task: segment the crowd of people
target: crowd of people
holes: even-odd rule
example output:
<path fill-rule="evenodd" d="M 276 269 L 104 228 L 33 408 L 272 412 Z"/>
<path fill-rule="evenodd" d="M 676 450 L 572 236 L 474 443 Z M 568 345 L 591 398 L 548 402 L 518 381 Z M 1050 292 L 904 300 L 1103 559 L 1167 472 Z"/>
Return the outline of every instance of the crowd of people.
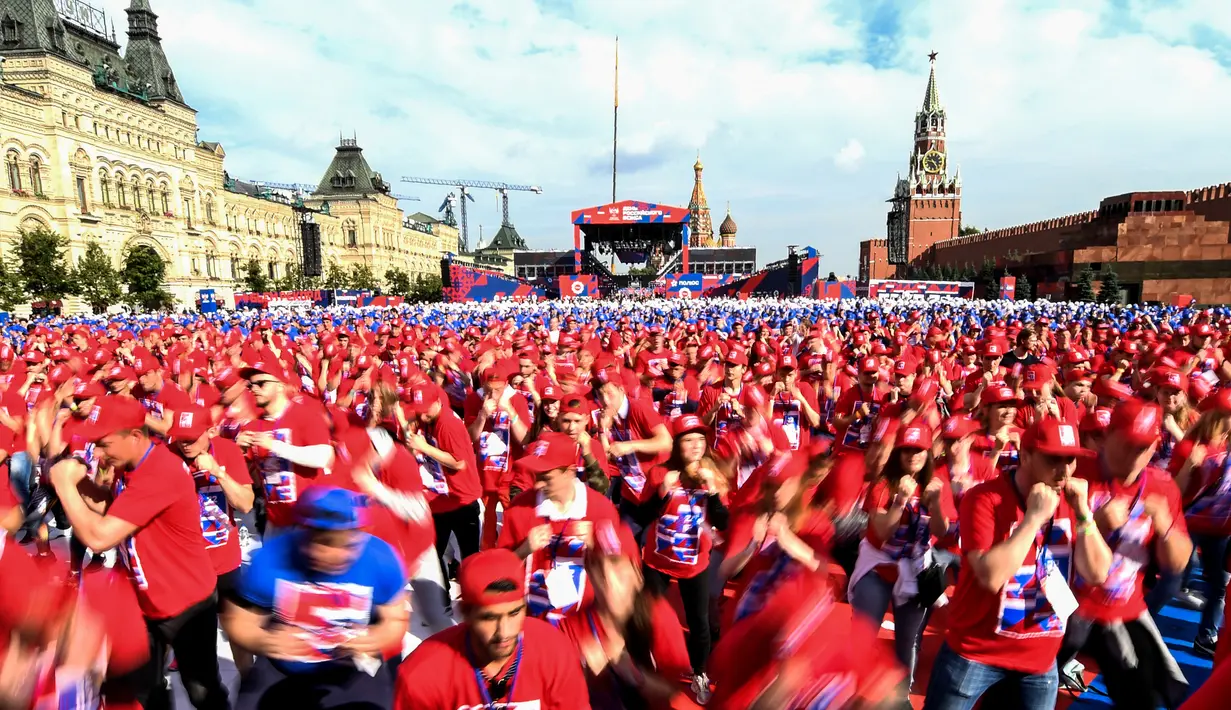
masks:
<path fill-rule="evenodd" d="M 1219 664 L 1204 687 L 1191 688 L 1154 621 L 1168 603 L 1201 610 L 1193 651 L 1220 660 L 1231 518 L 1231 310 L 963 300 L 655 299 L 281 310 L 9 322 L 0 344 L 0 708 L 169 708 L 174 673 L 196 709 L 395 708 L 399 710 L 716 708 L 769 710 L 907 707 L 913 692 L 927 710 L 1012 706 L 1053 709 L 1061 687 L 1083 690 L 1094 662 L 1116 708 L 1214 708 L 1231 688 L 1231 664 Z M 241 678 L 236 694 L 223 685 L 216 649 L 221 628 Z M 931 664 L 920 665 L 921 641 L 929 625 L 945 639 Z M 67 557 L 52 542 L 67 536 Z"/>

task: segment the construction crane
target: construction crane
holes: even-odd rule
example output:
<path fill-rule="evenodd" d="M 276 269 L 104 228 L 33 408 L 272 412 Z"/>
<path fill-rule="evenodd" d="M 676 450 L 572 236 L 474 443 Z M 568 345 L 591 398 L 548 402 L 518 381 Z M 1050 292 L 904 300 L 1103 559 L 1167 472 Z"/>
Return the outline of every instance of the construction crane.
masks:
<path fill-rule="evenodd" d="M 259 187 L 273 189 L 286 190 L 296 193 L 301 196 L 309 196 L 317 190 L 318 186 L 313 184 L 297 183 L 284 183 L 265 181 L 247 181 Z M 394 194 L 389 195 L 399 201 L 408 201 L 417 202 L 422 200 L 419 197 Z"/>
<path fill-rule="evenodd" d="M 510 226 L 508 206 L 508 191 L 528 191 L 540 195 L 543 190 L 540 186 L 510 184 L 501 182 L 479 181 L 410 177 L 403 177 L 402 182 L 422 184 L 450 186 L 456 188 L 456 195 L 447 197 L 440 211 L 449 215 L 447 208 L 452 207 L 450 198 L 460 201 L 461 223 L 459 247 L 463 253 L 468 252 L 468 236 L 467 199 L 473 203 L 474 199 L 469 192 L 470 188 L 495 190 L 500 194 L 502 202 L 502 225 Z"/>

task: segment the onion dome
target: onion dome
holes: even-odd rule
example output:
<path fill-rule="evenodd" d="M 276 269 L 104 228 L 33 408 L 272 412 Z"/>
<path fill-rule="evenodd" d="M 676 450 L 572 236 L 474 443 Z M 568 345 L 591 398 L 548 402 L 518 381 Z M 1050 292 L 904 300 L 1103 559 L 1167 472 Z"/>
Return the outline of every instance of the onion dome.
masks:
<path fill-rule="evenodd" d="M 737 224 L 733 219 L 728 208 L 727 214 L 720 226 L 719 231 L 719 235 L 734 235 L 737 231 Z"/>

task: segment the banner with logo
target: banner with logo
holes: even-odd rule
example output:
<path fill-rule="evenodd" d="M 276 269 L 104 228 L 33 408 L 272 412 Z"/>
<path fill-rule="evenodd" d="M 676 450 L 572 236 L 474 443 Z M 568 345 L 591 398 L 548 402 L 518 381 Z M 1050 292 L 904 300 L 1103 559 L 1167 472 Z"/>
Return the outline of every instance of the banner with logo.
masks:
<path fill-rule="evenodd" d="M 601 296 L 597 277 L 593 275 L 573 274 L 575 275 L 563 275 L 559 277 L 560 297 L 565 298 L 580 297 L 597 298 Z"/>

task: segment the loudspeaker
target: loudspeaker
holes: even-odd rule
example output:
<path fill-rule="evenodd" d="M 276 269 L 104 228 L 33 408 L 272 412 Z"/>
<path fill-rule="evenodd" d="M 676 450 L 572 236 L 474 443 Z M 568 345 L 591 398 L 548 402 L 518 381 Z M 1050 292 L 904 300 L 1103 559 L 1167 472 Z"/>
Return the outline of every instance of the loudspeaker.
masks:
<path fill-rule="evenodd" d="M 788 296 L 792 297 L 799 294 L 801 282 L 800 259 L 798 254 L 791 248 L 788 257 L 788 268 L 787 272 Z"/>
<path fill-rule="evenodd" d="M 442 288 L 452 288 L 451 277 L 451 271 L 450 267 L 452 259 L 444 258 L 441 261 L 441 274 Z"/>
<path fill-rule="evenodd" d="M 320 226 L 315 223 L 300 223 L 301 230 L 303 263 L 303 274 L 308 277 L 319 277 L 323 275 L 321 249 Z"/>

